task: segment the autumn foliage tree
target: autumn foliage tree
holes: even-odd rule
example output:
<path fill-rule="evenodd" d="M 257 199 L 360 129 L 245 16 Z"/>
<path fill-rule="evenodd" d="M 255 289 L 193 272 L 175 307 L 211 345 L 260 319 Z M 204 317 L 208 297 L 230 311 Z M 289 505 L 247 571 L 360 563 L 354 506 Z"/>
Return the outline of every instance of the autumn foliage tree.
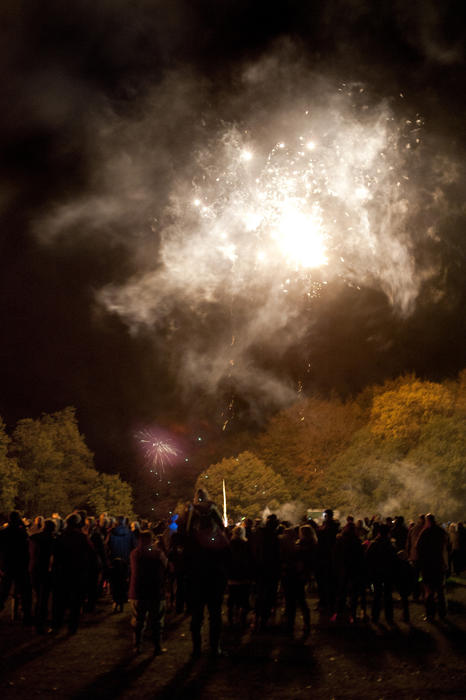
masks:
<path fill-rule="evenodd" d="M 355 434 L 347 448 L 335 457 L 328 467 L 325 479 L 316 491 L 316 497 L 319 502 L 357 515 L 370 513 L 381 509 L 391 496 L 400 492 L 401 484 L 397 477 L 400 461 L 404 455 L 398 443 L 394 441 L 387 441 L 372 433 L 368 425 Z"/>
<path fill-rule="evenodd" d="M 50 513 L 58 509 L 63 512 L 68 512 L 76 507 L 85 505 L 89 493 L 98 475 L 93 465 L 93 456 L 79 431 L 74 408 L 69 407 L 52 414 L 44 414 L 38 419 L 24 419 L 19 421 L 13 435 L 13 450 L 21 470 L 21 487 L 18 502 L 19 507 L 29 514 Z"/>
<path fill-rule="evenodd" d="M 118 474 L 99 474 L 88 496 L 88 502 L 92 512 L 96 514 L 107 512 L 115 516 L 120 515 L 124 515 L 132 517 L 134 512 L 133 495 L 131 486 L 122 480 Z"/>
<path fill-rule="evenodd" d="M 221 507 L 223 503 L 223 480 L 225 480 L 227 492 L 227 508 L 228 516 L 237 519 L 243 516 L 258 517 L 267 506 L 272 510 L 276 509 L 281 504 L 290 500 L 290 493 L 285 484 L 284 479 L 254 454 L 246 451 L 233 458 L 225 459 L 218 463 L 211 466 L 204 472 L 199 475 L 196 484 L 196 488 L 206 488 L 211 499 Z"/>
<path fill-rule="evenodd" d="M 418 495 L 423 496 L 426 509 L 432 510 L 448 519 L 465 518 L 466 491 L 466 421 L 464 415 L 457 414 L 450 417 L 442 416 L 435 416 L 422 430 L 416 447 L 410 451 L 408 457 L 412 463 L 418 465 L 419 476 L 417 484 Z"/>
<path fill-rule="evenodd" d="M 17 465 L 17 461 L 9 456 L 9 449 L 11 440 L 7 434 L 3 420 L 0 417 L 0 513 L 6 514 L 14 508 L 19 488 L 21 473 Z"/>
<path fill-rule="evenodd" d="M 278 473 L 283 475 L 294 498 L 312 497 L 325 480 L 327 467 L 336 456 L 343 451 L 350 442 L 353 435 L 364 423 L 364 412 L 356 402 L 343 402 L 338 399 L 328 400 L 313 397 L 299 402 L 277 414 L 269 423 L 266 430 L 258 438 L 255 450 L 260 457 Z"/>
<path fill-rule="evenodd" d="M 423 427 L 436 416 L 447 416 L 452 415 L 455 403 L 455 397 L 448 388 L 440 384 L 413 379 L 401 385 L 398 389 L 385 392 L 375 397 L 372 406 L 370 424 L 373 434 L 389 439 L 406 440 L 408 445 L 415 443 Z"/>
<path fill-rule="evenodd" d="M 369 422 L 354 435 L 347 449 L 337 455 L 328 468 L 325 481 L 319 492 L 319 497 L 343 509 L 364 514 L 373 510 L 391 513 L 398 512 L 412 515 L 430 510 L 445 518 L 464 517 L 464 505 L 466 494 L 466 467 L 464 459 L 466 452 L 466 426 L 461 399 L 461 374 L 458 384 L 447 383 L 441 384 L 405 377 L 384 391 L 374 390 Z"/>
<path fill-rule="evenodd" d="M 79 431 L 75 410 L 72 406 L 52 414 L 44 414 L 38 419 L 27 418 L 19 421 L 14 431 L 11 446 L 11 451 L 18 465 L 18 491 L 16 495 L 16 506 L 29 515 L 43 514 L 48 515 L 55 511 L 65 514 L 77 507 L 94 510 L 97 512 L 117 510 L 122 513 L 133 511 L 131 488 L 117 476 L 100 475 L 94 468 L 93 454 L 88 448 L 84 437 Z"/>

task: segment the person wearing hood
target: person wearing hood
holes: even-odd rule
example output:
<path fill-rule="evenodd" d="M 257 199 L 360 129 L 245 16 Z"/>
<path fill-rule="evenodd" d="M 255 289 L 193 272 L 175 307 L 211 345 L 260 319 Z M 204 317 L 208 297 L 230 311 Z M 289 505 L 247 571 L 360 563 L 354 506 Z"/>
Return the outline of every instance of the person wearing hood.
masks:
<path fill-rule="evenodd" d="M 129 565 L 131 552 L 135 546 L 135 537 L 128 526 L 127 519 L 123 516 L 118 516 L 115 527 L 110 531 L 108 539 L 108 548 L 111 561 L 118 558 L 123 560 Z"/>

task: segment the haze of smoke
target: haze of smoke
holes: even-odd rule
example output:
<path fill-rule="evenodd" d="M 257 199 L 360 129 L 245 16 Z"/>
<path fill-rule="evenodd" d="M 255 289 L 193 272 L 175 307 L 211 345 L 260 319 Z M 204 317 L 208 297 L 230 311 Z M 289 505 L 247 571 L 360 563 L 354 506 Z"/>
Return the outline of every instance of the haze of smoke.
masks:
<path fill-rule="evenodd" d="M 438 483 L 434 484 L 423 476 L 422 465 L 415 464 L 405 459 L 403 462 L 392 465 L 391 470 L 394 485 L 397 483 L 396 494 L 376 506 L 376 511 L 388 516 L 401 514 L 408 518 L 414 519 L 420 513 L 432 512 L 442 519 L 452 519 L 458 517 L 463 517 L 464 504 L 456 499 L 448 489 L 441 487 Z"/>
<path fill-rule="evenodd" d="M 399 25 L 409 43 L 423 52 L 426 58 L 434 63 L 449 65 L 461 62 L 464 58 L 464 43 L 461 36 L 454 37 L 450 35 L 447 39 L 442 29 L 449 23 L 453 22 L 452 9 L 448 4 L 416 2 L 408 4 L 399 2 L 398 13 Z M 459 26 L 462 20 L 458 16 Z"/>
<path fill-rule="evenodd" d="M 261 514 L 262 521 L 265 522 L 268 516 L 272 513 L 276 514 L 279 520 L 288 522 L 293 526 L 301 523 L 306 512 L 308 506 L 299 501 L 293 501 L 280 505 L 278 508 L 271 510 L 267 506 Z"/>
<path fill-rule="evenodd" d="M 225 380 L 240 388 L 252 387 L 278 405 L 291 401 L 295 388 L 253 359 L 258 341 L 281 355 L 294 346 L 312 325 L 311 303 L 291 304 L 280 286 L 276 267 L 269 277 L 258 278 L 246 255 L 232 264 L 205 235 L 209 228 L 236 226 L 243 193 L 218 192 L 214 222 L 200 219 L 192 207 L 193 192 L 211 182 L 213 174 L 231 167 L 232 151 L 245 141 L 243 129 L 217 123 L 230 111 L 251 132 L 262 158 L 277 138 L 290 138 L 305 126 L 304 107 L 311 104 L 315 133 L 327 142 L 326 159 L 336 179 L 331 183 L 339 203 L 335 215 L 335 231 L 344 221 L 346 205 L 358 215 L 354 226 L 339 230 L 330 267 L 307 281 L 314 297 L 320 284 L 341 276 L 352 284 L 380 287 L 400 314 L 412 312 L 423 281 L 432 275 L 432 266 L 417 267 L 415 242 L 409 220 L 421 210 L 431 209 L 429 236 L 435 235 L 435 210 L 447 186 L 437 182 L 435 197 L 427 186 L 421 203 L 409 180 L 408 146 L 415 139 L 418 128 L 413 122 L 397 134 L 395 119 L 387 104 L 365 99 L 364 88 L 357 85 L 342 87 L 344 95 L 297 60 L 283 61 L 284 48 L 245 68 L 240 77 L 241 88 L 224 95 L 222 107 L 214 105 L 214 116 L 205 117 L 204 102 L 209 98 L 211 86 L 188 71 L 170 73 L 133 117 L 120 117 L 109 110 L 95 119 L 95 143 L 90 165 L 92 175 L 89 194 L 58 204 L 38 225 L 37 232 L 43 243 L 57 245 L 62 237 L 73 238 L 77 246 L 82 238 L 97 236 L 126 249 L 132 273 L 125 283 L 110 283 L 97 293 L 98 303 L 122 317 L 134 334 L 149 327 L 177 367 L 181 386 L 214 394 Z M 363 168 L 374 169 L 375 195 L 360 210 L 347 181 L 353 168 Z M 337 168 L 340 153 L 351 156 Z M 377 171 L 381 151 L 387 163 Z"/>
<path fill-rule="evenodd" d="M 216 331 L 198 349 L 196 340 L 190 339 L 183 349 L 180 369 L 181 385 L 194 384 L 213 394 L 224 377 L 232 377 L 236 386 L 245 387 L 252 381 L 278 403 L 291 396 L 291 390 L 276 378 L 259 369 L 251 360 L 250 349 L 258 342 L 280 346 L 282 352 L 297 342 L 308 329 L 312 319 L 303 317 L 302 308 L 287 301 L 279 282 L 279 275 L 287 273 L 275 268 L 264 276 L 254 271 L 253 251 L 241 251 L 234 263 L 221 255 L 208 233 L 209 228 L 234 231 L 240 227 L 241 207 L 248 206 L 248 191 L 210 191 L 206 196 L 214 204 L 202 222 L 194 216 L 192 202 L 196 189 L 183 182 L 172 191 L 164 219 L 172 222 L 160 231 L 161 244 L 157 268 L 137 275 L 123 287 L 109 286 L 100 293 L 100 300 L 112 311 L 121 315 L 133 330 L 145 325 L 156 327 L 168 322 L 180 305 L 200 318 L 212 308 L 232 306 L 233 312 L 247 300 L 252 304 L 246 313 L 240 311 L 223 343 L 216 342 Z M 419 290 L 420 277 L 415 270 L 409 238 L 403 229 L 408 208 L 406 200 L 391 194 L 392 198 L 377 204 L 376 223 L 370 221 L 371 215 L 367 210 L 354 224 L 355 231 L 346 225 L 345 236 L 338 241 L 337 250 L 348 262 L 349 269 L 340 263 L 323 273 L 327 280 L 341 274 L 356 284 L 380 285 L 400 312 L 407 313 L 412 309 Z M 375 166 L 375 160 L 387 145 L 386 123 L 390 118 L 384 108 L 378 108 L 371 124 L 358 124 L 336 109 L 340 106 L 335 99 L 333 104 L 321 110 L 315 118 L 315 131 L 327 139 L 336 154 L 326 152 L 326 158 L 330 160 L 331 176 L 338 175 L 331 184 L 342 206 L 336 215 L 342 223 L 346 206 L 355 211 L 358 205 L 347 182 L 351 169 L 368 163 L 367 171 Z M 230 170 L 232 179 L 240 176 L 231 165 L 241 145 L 241 137 L 233 127 L 210 151 L 201 150 L 197 158 L 202 167 L 197 177 L 201 189 L 205 178 L 216 181 L 215 175 Z M 337 161 L 340 150 L 350 155 L 350 161 L 338 169 Z M 382 182 L 378 186 L 379 197 L 392 186 Z M 231 334 L 238 339 L 233 350 L 228 346 Z M 288 113 L 288 122 L 297 121 L 292 108 Z M 298 316 L 303 320 L 300 324 L 292 324 Z M 301 125 L 292 124 L 295 134 Z M 292 136 L 289 126 L 285 137 Z M 388 170 L 380 176 L 389 178 Z M 294 333 L 288 331 L 291 322 Z"/>
<path fill-rule="evenodd" d="M 167 192 L 176 176 L 174 165 L 183 152 L 189 153 L 191 140 L 200 127 L 192 124 L 192 111 L 199 113 L 202 100 L 206 95 L 201 78 L 192 76 L 189 71 L 178 71 L 174 73 L 167 72 L 164 79 L 149 97 L 143 100 L 127 115 L 118 114 L 108 101 L 100 99 L 98 105 L 86 118 L 88 186 L 82 194 L 73 194 L 69 200 L 55 203 L 36 225 L 36 234 L 44 245 L 59 245 L 64 239 L 79 246 L 84 239 L 97 236 L 112 245 L 122 245 L 137 262 L 138 272 L 147 262 L 147 248 L 158 241 L 154 225 L 165 206 Z"/>

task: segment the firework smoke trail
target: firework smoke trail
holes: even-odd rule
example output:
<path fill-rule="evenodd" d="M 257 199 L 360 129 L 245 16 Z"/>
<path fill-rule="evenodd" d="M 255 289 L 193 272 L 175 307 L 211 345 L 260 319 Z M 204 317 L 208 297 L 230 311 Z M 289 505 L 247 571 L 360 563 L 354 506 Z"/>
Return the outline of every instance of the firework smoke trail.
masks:
<path fill-rule="evenodd" d="M 155 475 L 161 478 L 164 474 L 166 468 L 173 465 L 181 455 L 181 451 L 176 447 L 170 439 L 153 430 L 146 429 L 137 432 L 135 438 L 141 446 L 147 463 L 151 468 Z"/>

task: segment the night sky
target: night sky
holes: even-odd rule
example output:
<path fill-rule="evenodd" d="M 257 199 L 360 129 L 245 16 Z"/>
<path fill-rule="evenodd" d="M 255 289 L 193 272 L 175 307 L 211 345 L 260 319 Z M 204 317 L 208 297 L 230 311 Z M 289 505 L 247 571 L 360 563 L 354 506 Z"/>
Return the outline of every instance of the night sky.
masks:
<path fill-rule="evenodd" d="M 127 0 L 15 2 L 4 0 L 1 9 L 1 62 L 3 98 L 0 119 L 1 158 L 0 413 L 11 430 L 17 420 L 76 405 L 80 427 L 96 457 L 96 468 L 132 476 L 135 429 L 153 424 L 194 433 L 206 425 L 220 436 L 227 416 L 229 431 L 248 424 L 259 426 L 269 413 L 290 401 L 298 385 L 306 392 L 351 396 L 367 385 L 407 371 L 432 380 L 452 378 L 466 365 L 464 311 L 466 302 L 465 177 L 465 2 L 329 0 L 325 2 L 241 0 Z M 256 326 L 250 310 L 264 291 L 255 286 L 253 295 L 230 292 L 228 300 L 172 293 L 160 254 L 164 230 L 185 237 L 179 255 L 186 255 L 188 231 L 198 229 L 179 224 L 192 215 L 179 210 L 179 193 L 196 179 L 200 152 L 214 152 L 223 131 L 236 126 L 265 152 L 270 149 L 279 130 L 288 132 L 291 115 L 316 106 L 321 120 L 339 93 L 363 124 L 364 115 L 388 109 L 396 125 L 418 118 L 422 125 L 419 148 L 402 167 L 409 174 L 404 197 L 409 210 L 398 238 L 409 252 L 407 271 L 385 269 L 382 277 L 367 270 L 358 284 L 358 268 L 314 278 L 317 291 L 307 303 L 267 333 L 243 340 Z M 227 352 L 232 334 L 242 343 L 236 372 L 218 371 L 210 382 L 208 368 Z M 144 318 L 128 301 L 128 288 L 148 313 Z M 415 288 L 405 306 L 399 301 L 406 290 Z"/>

